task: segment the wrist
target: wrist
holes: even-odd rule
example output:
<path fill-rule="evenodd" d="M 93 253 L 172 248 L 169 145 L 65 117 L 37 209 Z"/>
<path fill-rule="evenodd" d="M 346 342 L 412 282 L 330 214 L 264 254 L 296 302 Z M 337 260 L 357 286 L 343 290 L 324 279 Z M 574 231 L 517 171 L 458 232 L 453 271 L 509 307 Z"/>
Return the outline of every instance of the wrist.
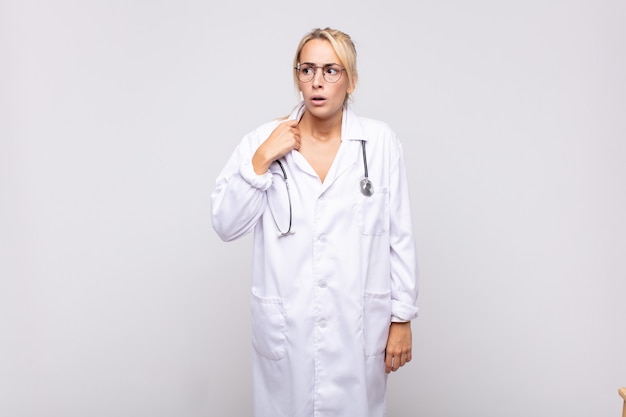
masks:
<path fill-rule="evenodd" d="M 270 166 L 273 160 L 270 160 L 263 155 L 261 148 L 259 148 L 253 156 L 251 161 L 254 172 L 258 175 L 262 175 L 268 172 Z"/>

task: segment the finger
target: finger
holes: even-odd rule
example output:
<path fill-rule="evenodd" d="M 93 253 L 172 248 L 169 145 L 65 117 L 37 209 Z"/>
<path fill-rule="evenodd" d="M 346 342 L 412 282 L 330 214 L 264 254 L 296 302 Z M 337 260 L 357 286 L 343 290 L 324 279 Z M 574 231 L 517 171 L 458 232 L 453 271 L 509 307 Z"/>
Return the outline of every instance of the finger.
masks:
<path fill-rule="evenodd" d="M 394 372 L 396 372 L 399 368 L 401 365 L 401 361 L 399 356 L 394 356 L 392 361 L 392 365 L 391 370 Z"/>
<path fill-rule="evenodd" d="M 391 371 L 395 372 L 396 371 L 410 361 L 410 359 L 411 359 L 409 354 L 401 354 L 393 357 Z"/>
<path fill-rule="evenodd" d="M 390 354 L 386 354 L 385 357 L 385 371 L 388 375 L 391 372 L 393 364 L 393 356 Z"/>
<path fill-rule="evenodd" d="M 400 355 L 396 358 L 398 358 L 397 363 L 397 367 L 398 369 L 403 366 L 404 366 L 405 362 L 405 357 L 404 355 Z"/>
<path fill-rule="evenodd" d="M 298 130 L 297 130 L 293 132 L 293 136 L 295 143 L 294 148 L 297 150 L 299 150 L 301 146 L 301 138 Z"/>
<path fill-rule="evenodd" d="M 409 363 L 409 359 L 407 354 L 403 354 L 401 357 L 401 361 L 400 366 L 404 366 L 408 361 Z"/>
<path fill-rule="evenodd" d="M 297 132 L 299 133 L 298 123 L 294 121 L 287 121 L 289 122 L 285 122 L 285 128 L 291 132 Z"/>

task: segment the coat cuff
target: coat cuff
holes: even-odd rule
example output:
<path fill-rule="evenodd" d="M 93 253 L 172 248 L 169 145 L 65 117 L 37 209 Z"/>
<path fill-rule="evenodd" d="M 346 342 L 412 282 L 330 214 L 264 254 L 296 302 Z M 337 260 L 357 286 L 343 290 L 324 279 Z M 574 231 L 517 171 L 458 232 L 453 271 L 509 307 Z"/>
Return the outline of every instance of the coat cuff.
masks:
<path fill-rule="evenodd" d="M 405 322 L 410 321 L 418 317 L 418 307 L 410 305 L 394 300 L 392 300 L 392 311 L 391 322 Z"/>
<path fill-rule="evenodd" d="M 272 184 L 272 175 L 269 171 L 264 174 L 259 175 L 255 172 L 251 161 L 245 161 L 240 165 L 239 172 L 242 178 L 252 186 L 252 187 L 260 189 L 264 191 L 268 190 Z"/>

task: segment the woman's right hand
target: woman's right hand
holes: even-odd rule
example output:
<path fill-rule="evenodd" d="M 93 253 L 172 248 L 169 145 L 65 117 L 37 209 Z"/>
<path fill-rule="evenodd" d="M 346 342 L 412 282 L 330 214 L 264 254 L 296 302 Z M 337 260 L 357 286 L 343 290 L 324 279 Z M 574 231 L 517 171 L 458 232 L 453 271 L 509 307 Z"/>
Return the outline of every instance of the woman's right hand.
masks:
<path fill-rule="evenodd" d="M 300 145 L 300 134 L 297 120 L 288 120 L 281 123 L 274 129 L 270 135 L 259 147 L 253 156 L 252 163 L 254 170 L 259 176 L 267 172 L 272 162 L 278 159 L 294 149 L 299 151 Z"/>

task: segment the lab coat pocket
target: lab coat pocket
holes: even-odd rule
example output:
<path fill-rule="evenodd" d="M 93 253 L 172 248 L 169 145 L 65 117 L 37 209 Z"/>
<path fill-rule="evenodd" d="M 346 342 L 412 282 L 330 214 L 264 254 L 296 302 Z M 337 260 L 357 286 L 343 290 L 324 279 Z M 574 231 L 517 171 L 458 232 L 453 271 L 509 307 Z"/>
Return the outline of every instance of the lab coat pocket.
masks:
<path fill-rule="evenodd" d="M 360 232 L 364 235 L 373 236 L 385 234 L 389 228 L 389 188 L 376 188 L 374 194 L 368 197 L 360 194 L 357 206 L 357 219 Z"/>
<path fill-rule="evenodd" d="M 391 319 L 391 291 L 383 293 L 364 292 L 364 294 L 363 320 L 364 351 L 366 356 L 370 356 L 382 354 L 385 350 L 388 336 Z"/>
<path fill-rule="evenodd" d="M 286 322 L 282 298 L 276 297 L 262 297 L 253 293 L 252 296 L 251 306 L 252 340 L 254 348 L 259 354 L 269 359 L 278 360 L 285 356 L 286 346 Z"/>

